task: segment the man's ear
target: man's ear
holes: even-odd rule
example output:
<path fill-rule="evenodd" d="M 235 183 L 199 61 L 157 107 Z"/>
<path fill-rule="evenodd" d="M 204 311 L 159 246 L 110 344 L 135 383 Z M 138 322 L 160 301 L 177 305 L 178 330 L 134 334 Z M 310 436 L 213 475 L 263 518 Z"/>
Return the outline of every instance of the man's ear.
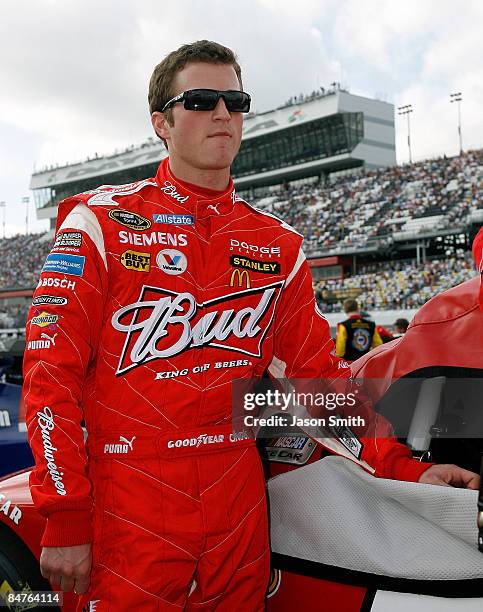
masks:
<path fill-rule="evenodd" d="M 165 114 L 158 111 L 154 111 L 151 116 L 151 122 L 156 133 L 161 139 L 167 140 L 170 138 L 169 125 Z"/>

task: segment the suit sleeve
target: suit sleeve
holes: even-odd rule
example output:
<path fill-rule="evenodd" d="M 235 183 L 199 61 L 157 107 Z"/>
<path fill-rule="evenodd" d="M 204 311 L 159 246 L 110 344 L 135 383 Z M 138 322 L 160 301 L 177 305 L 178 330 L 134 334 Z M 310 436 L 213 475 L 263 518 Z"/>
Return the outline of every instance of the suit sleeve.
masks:
<path fill-rule="evenodd" d="M 328 322 L 318 309 L 313 292 L 311 271 L 301 248 L 295 264 L 286 280 L 277 314 L 273 358 L 268 370 L 273 378 L 302 379 L 318 378 L 323 379 L 351 378 L 347 362 L 337 356 L 331 336 Z M 432 464 L 422 463 L 412 458 L 410 449 L 393 438 L 390 424 L 372 410 L 368 400 L 358 406 L 358 412 L 370 424 L 367 428 L 370 434 L 359 439 L 355 435 L 356 443 L 347 440 L 347 435 L 335 435 L 319 440 L 329 451 L 346 456 L 377 476 L 417 482 L 421 474 Z"/>
<path fill-rule="evenodd" d="M 84 204 L 66 201 L 60 208 L 70 210 L 59 225 L 54 246 L 46 259 L 27 319 L 23 398 L 25 403 L 28 438 L 35 460 L 35 466 L 30 476 L 30 487 L 33 500 L 38 512 L 47 519 L 41 546 L 71 546 L 92 541 L 91 513 L 92 509 L 91 487 L 86 468 L 86 455 L 82 425 L 83 413 L 83 396 L 88 390 L 89 371 L 96 354 L 102 322 L 107 283 L 107 269 L 102 232 L 94 213 Z"/>

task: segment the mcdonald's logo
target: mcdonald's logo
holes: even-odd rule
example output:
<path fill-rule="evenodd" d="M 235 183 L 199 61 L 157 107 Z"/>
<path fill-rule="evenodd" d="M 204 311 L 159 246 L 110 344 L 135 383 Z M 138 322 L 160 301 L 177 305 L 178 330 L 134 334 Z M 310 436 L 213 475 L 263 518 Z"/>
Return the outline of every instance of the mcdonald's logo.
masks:
<path fill-rule="evenodd" d="M 250 289 L 251 285 L 250 278 L 247 270 L 241 270 L 237 268 L 232 271 L 230 279 L 230 287 L 233 287 L 235 283 L 235 277 L 239 278 L 238 279 L 238 287 L 242 287 L 244 284 L 246 289 Z"/>

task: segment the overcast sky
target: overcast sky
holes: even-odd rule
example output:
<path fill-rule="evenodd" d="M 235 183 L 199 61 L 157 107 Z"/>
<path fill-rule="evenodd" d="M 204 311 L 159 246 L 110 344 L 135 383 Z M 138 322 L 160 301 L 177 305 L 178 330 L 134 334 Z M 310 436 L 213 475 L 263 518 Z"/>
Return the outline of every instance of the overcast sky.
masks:
<path fill-rule="evenodd" d="M 0 201 L 6 201 L 7 235 L 25 231 L 25 206 L 20 203 L 23 196 L 31 195 L 29 230 L 45 230 L 48 223 L 35 221 L 33 199 L 28 187 L 34 167 L 80 160 L 90 155 L 106 153 L 142 141 L 152 133 L 146 102 L 148 81 L 153 68 L 165 54 L 184 43 L 203 38 L 214 39 L 236 50 L 242 67 L 245 89 L 252 94 L 254 110 L 261 111 L 276 107 L 293 95 L 338 81 L 356 94 L 379 98 L 397 105 L 412 103 L 411 130 L 413 159 L 458 152 L 457 107 L 449 102 L 449 93 L 462 92 L 462 128 L 464 149 L 483 147 L 483 35 L 483 0 L 305 0 L 247 0 L 237 3 L 221 0 L 0 0 Z M 396 115 L 397 161 L 408 161 L 406 119 Z"/>

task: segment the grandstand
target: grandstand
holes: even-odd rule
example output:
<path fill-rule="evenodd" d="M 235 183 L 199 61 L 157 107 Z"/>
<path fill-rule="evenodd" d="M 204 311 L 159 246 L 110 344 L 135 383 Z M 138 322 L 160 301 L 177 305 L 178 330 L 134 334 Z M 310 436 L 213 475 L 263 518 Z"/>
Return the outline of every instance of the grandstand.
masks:
<path fill-rule="evenodd" d="M 254 197 L 259 192 L 288 180 L 319 180 L 333 173 L 357 168 L 372 169 L 395 165 L 394 106 L 388 103 L 353 95 L 337 86 L 329 89 L 293 100 L 279 108 L 263 113 L 250 113 L 244 122 L 242 144 L 232 170 L 237 189 Z M 154 175 L 160 160 L 168 155 L 163 143 L 151 139 L 141 145 L 107 157 L 96 157 L 77 164 L 47 169 L 33 174 L 30 186 L 33 191 L 38 219 L 50 219 L 51 228 L 54 228 L 58 202 L 67 196 L 95 188 L 102 184 L 125 184 Z"/>
<path fill-rule="evenodd" d="M 333 327 L 340 318 L 342 301 L 347 297 L 356 297 L 364 308 L 372 312 L 377 322 L 389 326 L 400 316 L 410 319 L 417 308 L 435 294 L 461 282 L 473 274 L 470 251 L 472 237 L 483 222 L 483 150 L 468 151 L 456 157 L 432 159 L 400 166 L 395 165 L 393 107 L 389 104 L 352 95 L 337 87 L 327 92 L 314 92 L 309 96 L 293 99 L 281 107 L 267 113 L 249 116 L 245 123 L 241 150 L 233 168 L 239 193 L 244 194 L 256 206 L 283 218 L 305 236 L 304 248 L 312 270 L 317 301 Z M 120 153 L 34 174 L 32 180 L 39 218 L 55 219 L 59 198 L 108 183 L 126 183 L 153 175 L 159 162 L 166 154 L 163 145 L 152 140 L 139 147 Z M 0 278 L 0 327 L 18 328 L 24 324 L 27 305 L 52 239 L 50 232 L 0 240 L 0 252 L 4 264 Z M 289 145 L 292 158 L 284 157 Z"/>

